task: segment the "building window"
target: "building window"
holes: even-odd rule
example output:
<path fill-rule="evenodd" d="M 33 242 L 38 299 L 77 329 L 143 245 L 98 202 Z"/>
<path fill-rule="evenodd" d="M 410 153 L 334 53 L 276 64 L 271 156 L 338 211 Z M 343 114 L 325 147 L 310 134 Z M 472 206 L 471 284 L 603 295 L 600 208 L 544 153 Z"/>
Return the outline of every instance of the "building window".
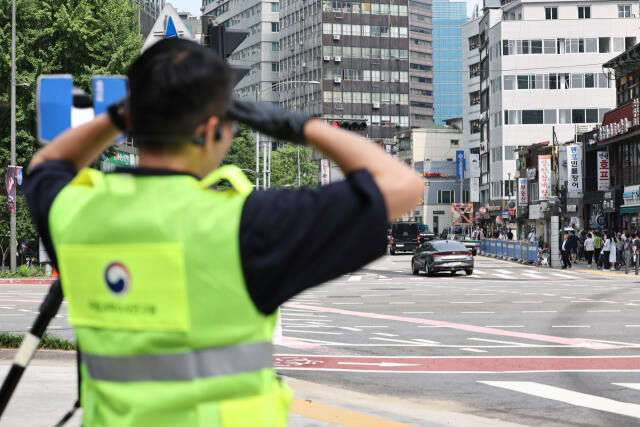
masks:
<path fill-rule="evenodd" d="M 558 19 L 557 16 L 557 7 L 546 7 L 545 10 L 545 19 L 549 20 L 554 19 Z"/>
<path fill-rule="evenodd" d="M 455 201 L 455 190 L 438 190 L 438 204 L 447 204 L 454 203 Z"/>
<path fill-rule="evenodd" d="M 469 70 L 470 78 L 478 77 L 480 74 L 480 64 L 479 62 L 469 66 Z"/>
<path fill-rule="evenodd" d="M 471 120 L 470 123 L 470 133 L 473 134 L 480 133 L 481 126 L 480 121 L 481 120 L 475 119 L 477 120 Z"/>
<path fill-rule="evenodd" d="M 505 150 L 504 155 L 504 160 L 515 160 L 517 156 L 517 151 L 519 147 L 515 146 L 505 146 L 504 149 Z"/>
<path fill-rule="evenodd" d="M 272 22 L 271 25 L 271 31 L 274 32 L 279 32 L 279 23 L 277 22 Z"/>
<path fill-rule="evenodd" d="M 479 35 L 473 35 L 475 36 L 469 37 L 469 50 L 473 50 L 478 48 L 479 46 Z"/>
<path fill-rule="evenodd" d="M 578 6 L 578 18 L 581 19 L 589 19 L 591 18 L 590 7 L 591 6 Z"/>
<path fill-rule="evenodd" d="M 271 64 L 272 72 L 278 72 L 279 70 L 279 63 L 274 62 Z"/>
<path fill-rule="evenodd" d="M 631 5 L 618 5 L 618 17 L 621 18 L 630 18 L 631 16 Z"/>
<path fill-rule="evenodd" d="M 451 146 L 458 146 L 459 144 L 459 140 L 450 140 Z"/>
<path fill-rule="evenodd" d="M 476 92 L 472 92 L 469 94 L 470 98 L 470 104 L 471 106 L 476 105 L 480 103 L 480 91 L 474 91 Z"/>
<path fill-rule="evenodd" d="M 279 3 L 271 3 L 271 12 L 279 12 Z"/>

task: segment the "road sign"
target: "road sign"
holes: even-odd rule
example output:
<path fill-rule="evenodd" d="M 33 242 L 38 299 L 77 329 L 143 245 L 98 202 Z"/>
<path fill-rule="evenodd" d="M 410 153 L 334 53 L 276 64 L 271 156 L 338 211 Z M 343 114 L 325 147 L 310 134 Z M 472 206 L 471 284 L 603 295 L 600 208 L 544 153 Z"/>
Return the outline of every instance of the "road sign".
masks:
<path fill-rule="evenodd" d="M 510 217 L 509 212 L 510 211 L 506 210 L 502 212 L 502 217 L 504 218 L 508 218 Z"/>
<path fill-rule="evenodd" d="M 37 134 L 38 140 L 43 144 L 49 142 L 62 132 L 71 127 L 71 110 L 73 102 L 72 90 L 73 86 L 73 80 L 71 75 L 67 74 L 61 75 L 42 75 L 38 77 L 36 88 L 36 100 Z"/>
<path fill-rule="evenodd" d="M 173 21 L 172 17 L 169 16 L 168 19 L 164 37 L 166 39 L 175 38 L 179 38 L 179 36 Z"/>
<path fill-rule="evenodd" d="M 451 226 L 460 225 L 472 225 L 473 208 L 473 204 L 467 203 L 451 203 Z"/>

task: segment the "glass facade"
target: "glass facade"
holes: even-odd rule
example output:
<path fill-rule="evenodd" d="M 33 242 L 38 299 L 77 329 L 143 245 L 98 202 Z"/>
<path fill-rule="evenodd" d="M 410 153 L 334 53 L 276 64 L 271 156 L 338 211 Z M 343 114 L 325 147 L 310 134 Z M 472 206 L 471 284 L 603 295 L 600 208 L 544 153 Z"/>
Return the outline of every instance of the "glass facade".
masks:
<path fill-rule="evenodd" d="M 443 124 L 445 119 L 462 117 L 462 44 L 462 25 L 466 23 L 466 1 L 448 1 L 434 0 L 432 6 L 433 15 L 432 19 L 433 31 L 433 61 L 434 123 Z"/>

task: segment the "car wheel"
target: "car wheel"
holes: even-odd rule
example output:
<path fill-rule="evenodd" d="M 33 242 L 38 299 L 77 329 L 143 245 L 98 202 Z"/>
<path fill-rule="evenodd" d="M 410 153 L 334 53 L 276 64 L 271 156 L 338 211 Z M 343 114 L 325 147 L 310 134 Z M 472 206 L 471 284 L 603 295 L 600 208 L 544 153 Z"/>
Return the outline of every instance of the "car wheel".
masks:
<path fill-rule="evenodd" d="M 426 275 L 430 277 L 434 274 L 433 273 L 431 269 L 427 266 L 425 267 L 426 271 Z"/>
<path fill-rule="evenodd" d="M 451 273 L 452 276 L 455 276 L 457 272 L 455 271 L 457 270 L 452 270 Z"/>
<path fill-rule="evenodd" d="M 473 274 L 473 269 L 469 269 L 465 270 L 466 275 L 469 276 Z"/>
<path fill-rule="evenodd" d="M 413 275 L 419 275 L 419 269 L 417 268 L 416 267 L 414 262 L 412 260 L 411 266 Z"/>
<path fill-rule="evenodd" d="M 390 250 L 390 255 L 395 255 L 395 250 L 391 249 Z"/>

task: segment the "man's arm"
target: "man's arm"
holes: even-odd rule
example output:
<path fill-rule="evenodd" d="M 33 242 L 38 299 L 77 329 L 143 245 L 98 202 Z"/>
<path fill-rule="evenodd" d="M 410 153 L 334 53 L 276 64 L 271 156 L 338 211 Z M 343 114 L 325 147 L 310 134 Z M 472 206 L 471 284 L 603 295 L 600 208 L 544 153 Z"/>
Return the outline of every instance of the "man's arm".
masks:
<path fill-rule="evenodd" d="M 346 175 L 360 169 L 365 169 L 370 173 L 383 196 L 387 212 L 387 218 L 390 222 L 412 209 L 424 192 L 424 180 L 415 172 L 382 150 L 376 145 L 352 132 L 332 127 L 318 119 L 311 119 L 304 125 L 304 136 L 311 145 L 335 161 Z"/>
<path fill-rule="evenodd" d="M 117 128 L 112 122 L 107 114 L 101 114 L 89 122 L 77 127 L 66 130 L 34 155 L 30 163 L 29 168 L 31 170 L 36 166 L 48 160 L 62 160 L 71 164 L 78 170 L 91 164 L 115 139 L 122 131 Z"/>

